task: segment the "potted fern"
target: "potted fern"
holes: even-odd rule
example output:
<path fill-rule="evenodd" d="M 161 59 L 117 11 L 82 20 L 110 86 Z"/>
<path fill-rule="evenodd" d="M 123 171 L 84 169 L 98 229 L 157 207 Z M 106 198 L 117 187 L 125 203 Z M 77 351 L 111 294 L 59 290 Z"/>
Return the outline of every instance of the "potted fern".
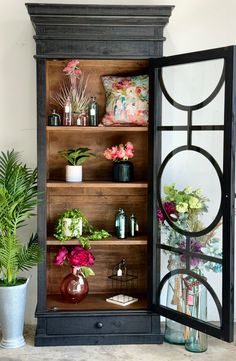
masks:
<path fill-rule="evenodd" d="M 23 346 L 25 342 L 23 335 L 24 318 L 26 299 L 26 294 L 28 279 L 19 276 L 21 271 L 28 270 L 42 260 L 43 256 L 42 251 L 37 242 L 37 236 L 32 235 L 28 243 L 19 241 L 18 229 L 26 224 L 26 220 L 33 216 L 33 212 L 36 205 L 38 197 L 37 192 L 37 173 L 36 169 L 31 169 L 21 162 L 18 153 L 13 150 L 5 153 L 1 151 L 0 160 L 0 321 L 2 332 L 1 346 L 5 348 L 14 348 Z"/>
<path fill-rule="evenodd" d="M 82 182 L 82 164 L 86 161 L 91 157 L 95 157 L 95 154 L 91 153 L 89 148 L 85 147 L 81 147 L 74 149 L 62 150 L 58 152 L 59 154 L 67 160 L 68 164 L 66 167 L 66 181 L 69 182 Z"/>

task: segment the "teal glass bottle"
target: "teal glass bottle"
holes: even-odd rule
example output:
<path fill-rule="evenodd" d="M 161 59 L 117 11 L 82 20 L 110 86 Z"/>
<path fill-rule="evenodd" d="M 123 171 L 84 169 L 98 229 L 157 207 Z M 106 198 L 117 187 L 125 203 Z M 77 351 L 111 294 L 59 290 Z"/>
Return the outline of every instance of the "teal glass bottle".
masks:
<path fill-rule="evenodd" d="M 124 211 L 124 209 L 120 208 L 119 208 L 118 212 L 115 218 L 115 234 L 118 239 L 125 239 L 127 236 L 127 217 Z"/>

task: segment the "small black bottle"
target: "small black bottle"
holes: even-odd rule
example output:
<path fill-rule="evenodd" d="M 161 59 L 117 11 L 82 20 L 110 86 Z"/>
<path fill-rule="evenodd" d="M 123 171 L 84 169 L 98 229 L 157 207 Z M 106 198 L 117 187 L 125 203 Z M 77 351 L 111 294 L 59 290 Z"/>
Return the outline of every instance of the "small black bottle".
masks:
<path fill-rule="evenodd" d="M 89 126 L 98 126 L 98 105 L 96 101 L 96 97 L 91 97 L 90 103 L 89 106 Z"/>
<path fill-rule="evenodd" d="M 55 109 L 54 109 L 51 115 L 48 116 L 48 125 L 51 126 L 60 126 L 61 124 L 61 119 L 60 115 L 56 113 Z"/>

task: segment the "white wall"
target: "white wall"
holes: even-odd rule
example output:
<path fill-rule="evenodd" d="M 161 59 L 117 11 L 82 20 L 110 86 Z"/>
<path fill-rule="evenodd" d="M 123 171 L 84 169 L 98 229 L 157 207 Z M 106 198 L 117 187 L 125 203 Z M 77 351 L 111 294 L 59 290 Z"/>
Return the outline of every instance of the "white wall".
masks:
<path fill-rule="evenodd" d="M 0 113 L 0 150 L 5 150 L 13 148 L 21 152 L 25 161 L 31 166 L 36 166 L 36 71 L 33 56 L 35 52 L 35 44 L 32 37 L 34 32 L 28 15 L 23 0 L 1 0 L 0 5 Z M 236 24 L 235 20 L 236 8 L 236 0 L 225 1 L 217 0 L 160 0 L 152 1 L 144 0 L 94 1 L 46 1 L 42 0 L 38 2 L 51 3 L 95 3 L 99 4 L 166 5 L 176 5 L 165 32 L 166 39 L 164 46 L 164 55 L 172 55 L 180 53 L 236 44 Z M 26 323 L 33 323 L 36 300 L 36 273 L 34 269 L 30 284 L 29 297 L 26 318 Z M 30 227 L 35 231 L 35 220 Z"/>

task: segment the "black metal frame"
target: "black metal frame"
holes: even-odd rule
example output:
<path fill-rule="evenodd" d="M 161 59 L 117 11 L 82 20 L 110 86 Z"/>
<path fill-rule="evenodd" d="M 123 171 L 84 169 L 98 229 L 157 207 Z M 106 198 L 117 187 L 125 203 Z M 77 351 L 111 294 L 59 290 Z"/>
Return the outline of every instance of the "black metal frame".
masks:
<path fill-rule="evenodd" d="M 159 250 L 158 260 L 160 260 L 160 253 L 161 249 L 167 250 L 179 254 L 184 254 L 186 258 L 186 269 L 181 269 L 170 272 L 158 283 L 157 296 L 157 309 L 160 314 L 166 317 L 227 341 L 233 341 L 233 323 L 234 319 L 233 315 L 234 307 L 233 287 L 234 283 L 234 198 L 235 194 L 234 187 L 234 162 L 235 142 L 234 137 L 235 121 L 234 117 L 235 111 L 235 105 L 233 102 L 236 90 L 234 79 L 236 66 L 235 53 L 235 46 L 217 49 L 168 57 L 152 61 L 152 71 L 155 76 L 156 89 L 153 90 L 152 99 L 160 99 L 163 94 L 170 103 L 175 107 L 179 109 L 184 110 L 188 113 L 187 126 L 161 126 L 161 111 L 157 112 L 153 110 L 154 122 L 156 125 L 157 139 L 161 140 L 161 132 L 167 130 L 171 131 L 182 130 L 187 131 L 187 145 L 179 147 L 170 152 L 162 163 L 159 156 L 157 164 L 156 200 L 168 223 L 177 232 L 186 236 L 186 248 L 185 250 L 161 244 L 160 238 L 160 234 L 157 234 L 157 246 Z M 216 216 L 212 223 L 206 228 L 198 232 L 189 232 L 178 227 L 174 224 L 163 208 L 161 198 L 161 177 L 164 169 L 169 160 L 176 154 L 185 150 L 192 150 L 200 153 L 208 159 L 215 169 L 218 175 L 222 192 L 222 196 L 220 206 Z M 185 106 L 174 101 L 167 92 L 162 79 L 162 68 L 170 66 L 203 61 L 214 59 L 224 59 L 224 67 L 219 81 L 215 89 L 210 96 L 200 103 L 193 106 Z M 192 275 L 202 283 L 208 290 L 212 296 L 216 304 L 219 314 L 221 322 L 220 328 L 208 323 L 175 311 L 160 304 L 160 297 L 162 289 L 166 281 L 176 273 Z M 223 218 L 223 260 L 216 257 L 211 257 L 190 251 L 190 236 L 195 237 L 206 234 L 215 227 L 222 216 Z M 200 108 L 208 104 L 218 93 L 225 81 L 225 102 L 224 125 L 196 126 L 192 125 L 192 111 Z M 201 277 L 190 270 L 190 260 L 193 256 L 210 261 L 222 264 L 223 268 L 222 307 L 212 287 Z M 194 130 L 203 131 L 207 130 L 212 131 L 219 130 L 224 131 L 224 150 L 223 173 L 215 160 L 206 150 L 192 145 L 192 133 Z M 161 143 L 159 140 L 159 146 L 158 150 L 161 155 Z"/>

